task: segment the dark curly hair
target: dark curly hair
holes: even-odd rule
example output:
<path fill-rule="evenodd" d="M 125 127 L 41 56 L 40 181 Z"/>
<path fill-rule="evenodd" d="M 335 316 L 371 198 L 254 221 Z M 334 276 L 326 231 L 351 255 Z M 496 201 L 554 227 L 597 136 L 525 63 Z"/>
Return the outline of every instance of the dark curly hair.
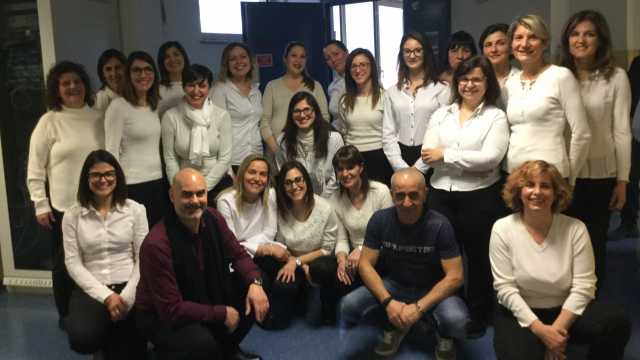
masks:
<path fill-rule="evenodd" d="M 93 106 L 94 102 L 90 79 L 84 67 L 80 64 L 69 61 L 61 61 L 52 67 L 49 71 L 46 80 L 46 104 L 48 109 L 55 111 L 62 111 L 63 102 L 59 92 L 60 79 L 63 74 L 68 73 L 74 73 L 78 75 L 85 87 L 85 92 L 84 101 L 88 106 Z"/>

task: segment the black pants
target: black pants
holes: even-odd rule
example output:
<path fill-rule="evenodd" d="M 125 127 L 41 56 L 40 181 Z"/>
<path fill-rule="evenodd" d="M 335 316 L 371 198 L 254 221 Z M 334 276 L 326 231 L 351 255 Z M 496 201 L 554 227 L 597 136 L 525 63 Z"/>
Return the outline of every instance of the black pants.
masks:
<path fill-rule="evenodd" d="M 581 316 L 578 316 L 569 331 L 569 343 L 582 344 L 589 344 L 588 360 L 600 360 L 604 359 L 611 360 L 623 359 L 625 347 L 630 337 L 631 325 L 629 320 L 622 308 L 608 304 L 604 304 L 594 300 L 587 307 Z M 497 305 L 494 321 L 495 332 L 494 341 L 494 347 L 498 360 L 537 360 L 544 359 L 545 347 L 542 341 L 527 328 L 521 327 L 511 311 L 500 305 Z M 561 310 L 559 307 L 550 309 L 532 309 L 542 323 L 549 325 L 556 319 Z"/>
<path fill-rule="evenodd" d="M 390 186 L 390 179 L 393 174 L 393 170 L 384 153 L 382 149 L 376 149 L 378 150 L 365 151 L 361 153 L 364 159 L 365 168 L 367 172 L 369 179 L 378 181 L 385 184 L 385 185 Z"/>
<path fill-rule="evenodd" d="M 59 318 L 62 319 L 67 315 L 69 308 L 69 301 L 75 284 L 68 274 L 64 260 L 64 252 L 62 228 L 61 226 L 64 213 L 52 208 L 52 211 L 55 221 L 52 225 L 52 230 L 51 234 L 52 240 L 52 285 L 55 304 L 58 312 Z"/>
<path fill-rule="evenodd" d="M 640 182 L 640 143 L 633 139 L 632 140 L 631 167 L 629 179 L 629 182 L 626 189 L 626 201 L 621 213 L 621 225 L 625 227 L 632 228 L 637 227 L 638 212 L 640 207 L 639 191 L 638 187 Z"/>
<path fill-rule="evenodd" d="M 231 306 L 237 310 L 239 315 L 239 324 L 235 331 L 229 335 L 226 327 L 223 323 L 195 322 L 184 324 L 170 324 L 161 320 L 153 313 L 140 311 L 136 312 L 136 321 L 139 331 L 154 344 L 158 360 L 226 360 L 238 349 L 238 345 L 250 330 L 253 323 L 253 314 L 245 317 L 245 299 L 248 288 L 242 284 L 241 279 L 237 278 L 233 280 L 236 285 L 234 297 Z"/>
<path fill-rule="evenodd" d="M 255 257 L 254 261 L 262 271 L 263 277 L 263 287 L 269 298 L 270 309 L 266 319 L 263 323 L 263 327 L 267 329 L 283 329 L 288 327 L 291 323 L 298 298 L 306 284 L 304 272 L 298 267 L 295 272 L 295 280 L 291 282 L 286 283 L 276 279 L 278 271 L 286 264 L 280 262 L 269 256 L 262 257 Z"/>
<path fill-rule="evenodd" d="M 337 303 L 342 297 L 362 284 L 357 272 L 352 275 L 352 285 L 347 285 L 340 281 L 337 276 L 337 271 L 338 265 L 336 256 L 332 255 L 326 255 L 318 258 L 309 264 L 309 271 L 312 281 L 320 286 L 320 294 L 322 305 L 322 313 L 324 321 L 335 322 L 337 313 Z"/>
<path fill-rule="evenodd" d="M 574 190 L 572 204 L 566 212 L 569 216 L 576 217 L 585 223 L 590 237 L 595 259 L 595 269 L 597 277 L 597 288 L 601 289 L 604 282 L 606 271 L 606 242 L 610 216 L 609 203 L 612 193 L 617 181 L 615 178 L 599 179 L 591 179 L 577 178 Z"/>
<path fill-rule="evenodd" d="M 65 321 L 65 328 L 67 332 L 71 349 L 82 354 L 91 354 L 103 350 L 107 359 L 117 360 L 122 359 L 127 360 L 146 359 L 146 340 L 137 333 L 134 314 L 135 308 L 130 311 L 126 319 L 115 322 L 112 321 L 106 306 L 92 298 L 82 290 L 76 287 L 72 293 L 69 305 L 69 313 Z M 125 284 L 114 286 L 113 290 L 118 293 L 123 289 Z"/>
<path fill-rule="evenodd" d="M 169 187 L 163 177 L 162 179 L 154 180 L 142 183 L 127 185 L 128 198 L 129 198 L 145 206 L 149 228 L 156 224 L 164 215 L 169 204 L 168 191 Z"/>
<path fill-rule="evenodd" d="M 215 186 L 207 192 L 208 203 L 210 207 L 215 207 L 216 203 L 216 198 L 219 193 L 233 185 L 233 179 L 226 173 Z"/>
<path fill-rule="evenodd" d="M 493 283 L 489 258 L 489 243 L 492 227 L 495 221 L 506 214 L 506 209 L 500 197 L 501 181 L 499 181 L 487 188 L 471 191 L 447 191 L 431 188 L 427 200 L 429 208 L 441 213 L 448 218 L 454 229 L 457 241 L 462 248 L 466 264 L 465 289 L 465 297 L 472 320 L 486 322 L 491 315 L 491 309 L 493 305 Z"/>
<path fill-rule="evenodd" d="M 401 152 L 401 157 L 409 166 L 413 166 L 413 165 L 421 156 L 421 149 L 422 145 L 413 146 L 409 146 L 399 143 L 398 142 Z"/>

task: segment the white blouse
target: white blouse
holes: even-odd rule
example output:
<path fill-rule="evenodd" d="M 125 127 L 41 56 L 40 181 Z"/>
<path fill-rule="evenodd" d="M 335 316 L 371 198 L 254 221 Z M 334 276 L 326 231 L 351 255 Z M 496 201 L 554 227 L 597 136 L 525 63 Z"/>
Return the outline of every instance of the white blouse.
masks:
<path fill-rule="evenodd" d="M 244 203 L 241 210 L 236 205 L 236 190 L 230 190 L 222 193 L 217 199 L 217 209 L 224 217 L 229 228 L 234 234 L 239 242 L 253 258 L 259 246 L 265 244 L 272 244 L 283 245 L 274 241 L 277 230 L 277 207 L 275 189 L 269 189 L 269 195 L 267 207 L 266 209 L 261 198 L 254 203 Z"/>
<path fill-rule="evenodd" d="M 574 183 L 578 173 L 587 159 L 591 137 L 586 111 L 580 96 L 576 96 L 580 91 L 580 87 L 576 79 L 568 69 L 550 64 L 534 81 L 521 81 L 521 77 L 512 77 L 508 79 L 506 85 L 508 93 L 507 116 L 511 132 L 505 165 L 507 172 L 511 172 L 527 160 L 544 160 L 556 166 L 562 175 Z M 568 147 L 565 139 L 565 125 L 569 125 L 570 134 Z"/>
<path fill-rule="evenodd" d="M 233 82 L 228 80 L 224 82 L 218 82 L 211 90 L 210 97 L 215 105 L 225 110 L 230 114 L 232 139 L 233 146 L 231 160 L 231 165 L 240 165 L 243 159 L 250 154 L 263 154 L 262 140 L 259 129 L 259 123 L 262 112 L 262 97 L 257 82 L 253 84 L 248 96 L 243 95 Z"/>
<path fill-rule="evenodd" d="M 159 118 L 163 117 L 165 112 L 171 108 L 178 105 L 184 96 L 184 92 L 183 85 L 181 81 L 171 82 L 169 86 L 159 85 L 159 91 L 160 99 L 157 107 Z"/>
<path fill-rule="evenodd" d="M 478 106 L 471 116 L 460 126 L 460 113 L 458 103 L 454 104 L 441 108 L 434 113 L 424 137 L 423 148 L 443 148 L 443 160 L 437 164 L 433 164 L 434 172 L 430 180 L 431 185 L 438 189 L 448 191 L 471 191 L 485 188 L 490 186 L 500 179 L 500 164 L 507 150 L 509 138 L 509 132 L 507 120 L 504 112 L 495 106 Z"/>
<path fill-rule="evenodd" d="M 123 205 L 117 205 L 104 217 L 91 206 L 86 208 L 76 204 L 64 214 L 62 223 L 65 257 L 65 264 L 71 277 L 82 290 L 95 300 L 104 303 L 105 299 L 114 292 L 106 286 L 128 282 L 120 294 L 124 299 L 130 310 L 134 304 L 137 284 L 139 279 L 139 251 L 141 244 L 148 232 L 148 226 L 145 207 L 128 198 Z"/>
<path fill-rule="evenodd" d="M 95 95 L 95 100 L 94 109 L 95 109 L 104 113 L 110 104 L 115 98 L 120 96 L 114 92 L 107 86 L 103 87 L 105 88 L 99 90 Z"/>
<path fill-rule="evenodd" d="M 626 72 L 620 68 L 616 68 L 608 80 L 596 72 L 588 79 L 580 81 L 580 91 L 585 108 L 592 136 L 588 155 L 586 163 L 578 173 L 578 178 L 615 178 L 622 181 L 628 181 L 631 163 L 631 138 L 630 121 L 631 93 L 629 81 Z"/>
<path fill-rule="evenodd" d="M 448 104 L 450 100 L 450 88 L 442 82 L 432 82 L 426 86 L 418 88 L 414 97 L 409 91 L 408 83 L 399 90 L 395 84 L 385 91 L 383 126 L 383 148 L 386 156 L 394 171 L 412 166 L 423 167 L 423 162 L 419 159 L 413 164 L 407 164 L 401 156 L 400 143 L 406 146 L 416 146 L 421 145 L 432 114 L 439 108 Z"/>
<path fill-rule="evenodd" d="M 339 106 L 341 97 L 345 94 L 346 90 L 346 86 L 344 77 L 339 75 L 334 71 L 334 77 L 332 81 L 329 85 L 327 90 L 327 94 L 329 98 L 329 112 L 332 118 L 332 124 L 337 131 L 344 133 L 345 129 L 345 125 L 343 120 L 340 115 L 340 106 Z"/>

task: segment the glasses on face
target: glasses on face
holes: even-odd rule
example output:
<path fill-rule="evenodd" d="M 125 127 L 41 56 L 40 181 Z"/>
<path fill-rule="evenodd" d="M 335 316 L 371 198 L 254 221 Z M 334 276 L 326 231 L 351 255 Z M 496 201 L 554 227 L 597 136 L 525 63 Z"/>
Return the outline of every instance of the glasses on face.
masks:
<path fill-rule="evenodd" d="M 368 62 L 362 62 L 360 63 L 352 63 L 351 68 L 352 71 L 361 69 L 365 70 L 370 68 L 371 64 Z"/>
<path fill-rule="evenodd" d="M 294 187 L 294 185 L 296 186 L 300 186 L 304 184 L 305 182 L 303 177 L 301 176 L 299 176 L 292 179 L 288 179 L 284 181 L 284 186 L 286 189 L 290 189 Z"/>
<path fill-rule="evenodd" d="M 136 75 L 140 75 L 143 73 L 149 74 L 153 73 L 153 69 L 151 66 L 147 65 L 147 66 L 138 67 L 138 66 L 131 67 L 130 72 Z"/>
<path fill-rule="evenodd" d="M 484 77 L 461 77 L 459 80 L 459 84 L 464 85 L 470 84 L 477 85 L 483 84 L 486 78 Z"/>
<path fill-rule="evenodd" d="M 111 181 L 115 179 L 116 175 L 115 169 L 110 171 L 104 172 L 91 172 L 89 173 L 89 177 L 90 181 L 98 181 L 102 179 L 103 178 L 108 181 Z"/>
<path fill-rule="evenodd" d="M 307 116 L 308 116 L 315 112 L 314 111 L 311 107 L 304 107 L 306 108 L 298 109 L 294 109 L 292 113 L 294 115 L 292 116 L 298 117 L 302 115 Z"/>
<path fill-rule="evenodd" d="M 404 201 L 407 196 L 409 197 L 410 201 L 414 202 L 418 202 L 420 199 L 420 193 L 417 191 L 413 191 L 409 192 L 393 192 L 393 198 L 395 202 L 400 202 Z"/>
<path fill-rule="evenodd" d="M 423 55 L 423 48 L 419 48 L 411 49 L 406 48 L 404 49 L 403 50 L 403 56 L 405 57 L 409 57 L 412 55 L 416 57 L 419 57 Z"/>

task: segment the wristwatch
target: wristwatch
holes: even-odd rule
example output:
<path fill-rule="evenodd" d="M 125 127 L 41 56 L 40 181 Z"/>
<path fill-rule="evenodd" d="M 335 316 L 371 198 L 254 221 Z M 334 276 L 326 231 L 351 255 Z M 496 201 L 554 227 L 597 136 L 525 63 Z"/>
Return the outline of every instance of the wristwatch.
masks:
<path fill-rule="evenodd" d="M 297 267 L 301 267 L 302 265 L 302 263 L 300 257 L 296 257 L 296 258 L 295 262 Z"/>
<path fill-rule="evenodd" d="M 256 277 L 258 278 L 253 279 L 252 284 L 254 284 L 262 287 L 263 285 L 263 281 L 261 277 Z"/>

